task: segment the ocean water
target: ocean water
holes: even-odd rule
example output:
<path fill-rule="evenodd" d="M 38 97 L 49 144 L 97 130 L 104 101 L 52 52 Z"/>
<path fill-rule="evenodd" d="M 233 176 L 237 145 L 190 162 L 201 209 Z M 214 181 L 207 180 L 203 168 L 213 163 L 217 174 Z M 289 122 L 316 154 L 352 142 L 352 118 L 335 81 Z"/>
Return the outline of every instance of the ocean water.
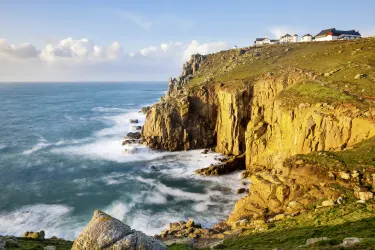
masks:
<path fill-rule="evenodd" d="M 240 184 L 238 173 L 223 177 L 201 177 L 194 174 L 194 170 L 218 161 L 221 156 L 214 153 L 203 155 L 200 150 L 181 152 L 162 152 L 154 151 L 142 145 L 122 146 L 122 138 L 133 129 L 128 119 L 139 119 L 140 123 L 144 122 L 145 116 L 139 112 L 141 108 L 156 102 L 165 92 L 168 83 L 128 83 L 22 83 L 0 84 L 0 235 L 22 235 L 23 232 L 45 230 L 47 237 L 56 236 L 71 240 L 76 238 L 89 221 L 95 209 L 101 209 L 132 227 L 151 235 L 162 232 L 170 222 L 192 218 L 206 226 L 210 226 L 226 217 L 232 209 L 235 201 L 241 197 L 235 193 Z"/>

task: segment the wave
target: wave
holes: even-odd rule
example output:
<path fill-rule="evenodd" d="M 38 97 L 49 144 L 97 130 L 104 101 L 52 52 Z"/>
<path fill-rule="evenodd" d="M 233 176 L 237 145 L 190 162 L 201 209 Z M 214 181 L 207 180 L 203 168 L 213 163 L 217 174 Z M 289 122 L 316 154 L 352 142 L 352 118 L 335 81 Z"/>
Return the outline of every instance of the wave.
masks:
<path fill-rule="evenodd" d="M 64 117 L 68 120 L 73 121 L 74 120 L 71 116 L 67 115 L 64 115 Z"/>
<path fill-rule="evenodd" d="M 53 204 L 50 205 L 46 204 L 38 204 L 34 205 L 23 206 L 19 209 L 6 213 L 0 213 L 0 235 L 8 235 L 21 236 L 24 231 L 36 231 L 45 230 L 46 236 L 48 238 L 54 236 L 63 237 L 67 239 L 74 239 L 81 231 L 84 225 L 78 225 L 72 222 L 71 215 L 73 208 L 68 206 Z"/>
<path fill-rule="evenodd" d="M 0 144 L 0 150 L 2 150 L 8 147 L 6 144 Z"/>
<path fill-rule="evenodd" d="M 193 218 L 204 226 L 209 227 L 225 218 L 232 211 L 234 204 L 243 195 L 236 195 L 237 188 L 241 187 L 240 180 L 240 172 L 218 177 L 202 177 L 194 174 L 194 170 L 208 165 L 215 162 L 222 156 L 216 153 L 210 153 L 203 156 L 200 149 L 186 152 L 174 152 L 166 154 L 160 159 L 148 162 L 149 165 L 153 165 L 159 170 L 152 175 L 152 170 L 144 168 L 146 175 L 122 176 L 118 179 L 116 174 L 108 175 L 105 179 L 111 181 L 115 176 L 115 184 L 119 179 L 125 183 L 130 180 L 138 182 L 139 192 L 118 199 L 104 209 L 106 212 L 131 226 L 133 228 L 144 232 L 149 235 L 157 234 L 166 229 L 168 223 Z M 186 181 L 190 186 L 192 182 L 202 186 L 197 189 L 191 189 L 187 190 L 185 185 L 178 187 L 166 184 L 171 180 L 172 182 L 181 181 Z M 158 208 L 150 210 L 150 206 Z"/>
<path fill-rule="evenodd" d="M 40 138 L 37 144 L 32 147 L 32 148 L 28 150 L 24 150 L 23 153 L 24 155 L 28 155 L 38 151 L 51 145 L 51 143 L 47 143 L 49 142 L 43 138 Z"/>

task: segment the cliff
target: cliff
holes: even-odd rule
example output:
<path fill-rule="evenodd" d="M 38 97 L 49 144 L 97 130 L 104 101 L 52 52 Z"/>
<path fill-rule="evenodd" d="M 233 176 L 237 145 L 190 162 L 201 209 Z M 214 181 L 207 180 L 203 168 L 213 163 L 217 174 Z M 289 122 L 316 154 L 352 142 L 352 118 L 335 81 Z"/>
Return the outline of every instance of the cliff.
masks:
<path fill-rule="evenodd" d="M 153 148 L 173 151 L 215 147 L 215 151 L 228 155 L 241 156 L 245 153 L 246 169 L 252 183 L 249 194 L 237 203 L 234 210 L 227 223 L 233 226 L 241 219 L 260 216 L 265 219 L 264 210 L 270 211 L 272 215 L 288 212 L 292 213 L 300 211 L 322 199 L 337 199 L 342 193 L 328 189 L 311 194 L 310 190 L 319 190 L 311 187 L 321 179 L 324 185 L 331 185 L 331 180 L 326 172 L 308 166 L 302 171 L 286 166 L 285 161 L 295 155 L 329 151 L 336 152 L 348 150 L 359 143 L 375 136 L 375 73 L 374 69 L 375 63 L 375 39 L 364 39 L 357 41 L 344 41 L 279 45 L 273 45 L 256 48 L 252 47 L 225 51 L 205 56 L 195 55 L 184 66 L 180 78 L 169 80 L 169 87 L 165 96 L 146 113 L 147 117 L 142 133 L 146 143 Z M 290 209 L 290 204 L 301 204 L 298 209 Z M 201 171 L 205 174 L 216 171 Z"/>
<path fill-rule="evenodd" d="M 248 170 L 257 166 L 273 168 L 291 155 L 316 151 L 342 150 L 375 135 L 374 112 L 371 96 L 375 95 L 373 65 L 371 59 L 364 60 L 362 55 L 370 59 L 375 39 L 365 39 L 360 42 L 345 42 L 283 45 L 225 51 L 207 56 L 193 55 L 190 61 L 184 65 L 181 76 L 176 79 L 170 79 L 168 91 L 161 101 L 152 107 L 147 113 L 147 117 L 143 130 L 143 136 L 147 144 L 153 148 L 173 151 L 215 147 L 217 152 L 229 155 L 239 155 L 246 152 L 246 163 Z M 357 73 L 367 77 L 355 80 Z M 322 69 L 329 70 L 328 76 Z"/>

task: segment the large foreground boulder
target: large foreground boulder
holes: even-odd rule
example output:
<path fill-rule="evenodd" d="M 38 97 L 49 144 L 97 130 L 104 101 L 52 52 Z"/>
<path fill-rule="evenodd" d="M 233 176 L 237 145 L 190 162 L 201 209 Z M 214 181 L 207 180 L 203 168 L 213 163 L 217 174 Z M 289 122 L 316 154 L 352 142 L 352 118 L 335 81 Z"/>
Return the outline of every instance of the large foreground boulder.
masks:
<path fill-rule="evenodd" d="M 148 236 L 141 232 L 133 230 L 128 226 L 124 224 L 120 221 L 112 217 L 101 211 L 96 210 L 93 217 L 88 225 L 81 234 L 75 241 L 71 250 L 97 250 L 101 249 L 120 250 L 167 250 L 166 246 L 159 241 L 153 238 Z"/>

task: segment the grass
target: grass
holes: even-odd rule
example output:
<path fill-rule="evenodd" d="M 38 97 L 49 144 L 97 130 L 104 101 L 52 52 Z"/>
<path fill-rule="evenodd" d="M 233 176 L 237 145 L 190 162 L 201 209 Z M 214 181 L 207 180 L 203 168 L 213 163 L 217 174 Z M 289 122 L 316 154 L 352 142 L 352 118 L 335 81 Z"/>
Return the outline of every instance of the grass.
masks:
<path fill-rule="evenodd" d="M 188 245 L 181 244 L 175 244 L 173 245 L 168 247 L 168 250 L 189 250 L 192 249 L 187 246 Z"/>
<path fill-rule="evenodd" d="M 341 41 L 302 43 L 278 45 L 268 45 L 263 47 L 257 48 L 252 47 L 244 48 L 245 53 L 240 55 L 239 50 L 230 50 L 208 55 L 206 60 L 202 64 L 189 83 L 191 88 L 212 82 L 220 83 L 238 80 L 246 80 L 251 84 L 256 78 L 265 73 L 270 72 L 275 72 L 290 67 L 299 68 L 305 70 L 312 71 L 318 74 L 322 74 L 336 70 L 340 70 L 327 77 L 321 76 L 317 79 L 332 89 L 336 89 L 340 92 L 345 91 L 353 95 L 364 97 L 375 97 L 375 48 L 375 38 L 368 38 L 354 41 Z M 357 74 L 364 74 L 368 76 L 357 80 L 354 79 Z"/>
<path fill-rule="evenodd" d="M 54 240 L 48 239 L 42 240 L 27 238 L 16 238 L 16 239 L 19 244 L 19 247 L 18 245 L 14 245 L 10 246 L 8 244 L 4 247 L 8 250 L 43 250 L 47 246 L 55 246 L 57 250 L 70 250 L 72 246 L 73 242 L 72 241 L 58 240 Z"/>
<path fill-rule="evenodd" d="M 374 207 L 374 203 L 364 204 L 353 203 L 351 204 L 337 206 L 330 208 L 324 208 L 294 217 L 289 218 L 274 224 L 272 228 L 265 232 L 258 233 L 246 232 L 241 237 L 225 240 L 219 249 L 272 249 L 276 248 L 287 249 L 296 249 L 300 246 L 305 244 L 307 239 L 312 238 L 328 237 L 330 240 L 318 243 L 304 249 L 325 249 L 329 246 L 336 245 L 347 237 L 351 237 L 366 238 L 366 241 L 356 246 L 356 249 L 373 249 L 374 245 L 375 233 L 373 229 L 375 225 Z"/>
<path fill-rule="evenodd" d="M 285 104 L 291 107 L 297 107 L 301 103 L 307 103 L 311 104 L 320 103 L 326 103 L 335 106 L 345 103 L 350 103 L 354 104 L 359 107 L 367 106 L 356 97 L 345 93 L 323 84 L 317 81 L 307 81 L 302 83 L 294 85 L 284 90 L 279 94 L 278 99 L 285 100 Z"/>
<path fill-rule="evenodd" d="M 331 151 L 327 152 L 315 152 L 308 154 L 302 155 L 298 155 L 292 160 L 294 161 L 303 160 L 304 163 L 319 166 L 322 170 L 326 171 L 339 170 L 354 170 L 362 168 L 375 168 L 375 136 L 369 139 L 355 145 L 351 149 L 347 149 L 342 151 L 335 152 Z M 284 163 L 286 164 L 290 164 L 291 158 Z"/>

